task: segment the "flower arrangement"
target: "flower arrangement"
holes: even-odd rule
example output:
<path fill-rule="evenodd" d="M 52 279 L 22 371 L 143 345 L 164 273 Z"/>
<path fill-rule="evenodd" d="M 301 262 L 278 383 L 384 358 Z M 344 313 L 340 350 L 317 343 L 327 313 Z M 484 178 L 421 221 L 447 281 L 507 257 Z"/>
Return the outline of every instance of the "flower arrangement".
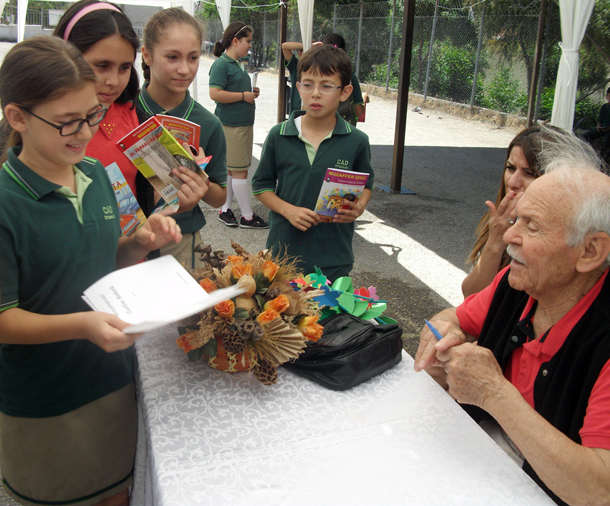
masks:
<path fill-rule="evenodd" d="M 236 255 L 227 255 L 221 251 L 213 251 L 210 245 L 196 249 L 206 267 L 192 272 L 193 276 L 208 293 L 239 283 L 247 292 L 232 300 L 226 300 L 209 309 L 182 321 L 179 326 L 180 336 L 176 343 L 188 354 L 191 362 L 205 358 L 210 366 L 231 372 L 252 370 L 255 377 L 263 384 L 270 385 L 277 382 L 277 366 L 297 357 L 305 348 L 308 341 L 316 341 L 321 337 L 323 328 L 318 322 L 319 314 L 319 303 L 313 299 L 324 292 L 315 289 L 301 290 L 291 281 L 302 276 L 295 267 L 295 261 L 288 258 L 275 258 L 267 251 L 251 254 L 232 241 Z"/>

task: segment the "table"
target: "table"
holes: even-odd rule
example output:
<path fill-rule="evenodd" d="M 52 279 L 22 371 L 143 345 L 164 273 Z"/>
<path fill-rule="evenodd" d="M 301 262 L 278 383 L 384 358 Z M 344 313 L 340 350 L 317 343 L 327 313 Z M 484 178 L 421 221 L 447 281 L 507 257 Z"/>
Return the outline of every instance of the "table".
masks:
<path fill-rule="evenodd" d="M 280 368 L 278 384 L 266 388 L 249 373 L 231 374 L 210 369 L 202 360 L 192 364 L 174 342 L 178 335 L 174 325 L 145 334 L 136 344 L 138 366 L 137 383 L 139 394 L 140 426 L 132 504 L 141 506 L 252 505 L 320 506 L 397 505 L 436 506 L 551 505 L 555 504 L 426 373 L 415 373 L 411 357 L 403 351 L 403 359 L 396 367 L 346 392 L 334 392 Z"/>

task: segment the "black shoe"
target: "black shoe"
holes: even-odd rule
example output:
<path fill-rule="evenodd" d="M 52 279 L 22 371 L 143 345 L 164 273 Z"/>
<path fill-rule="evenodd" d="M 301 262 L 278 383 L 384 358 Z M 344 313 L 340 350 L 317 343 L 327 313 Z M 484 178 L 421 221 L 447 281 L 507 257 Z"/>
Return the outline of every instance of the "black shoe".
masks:
<path fill-rule="evenodd" d="M 233 213 L 231 209 L 226 210 L 228 211 L 223 212 L 221 211 L 218 218 L 220 222 L 224 223 L 226 226 L 231 227 L 237 227 L 238 225 L 236 218 Z"/>
<path fill-rule="evenodd" d="M 257 215 L 253 214 L 252 220 L 245 220 L 243 216 L 240 218 L 239 227 L 244 228 L 267 229 L 269 226 L 267 222 Z"/>

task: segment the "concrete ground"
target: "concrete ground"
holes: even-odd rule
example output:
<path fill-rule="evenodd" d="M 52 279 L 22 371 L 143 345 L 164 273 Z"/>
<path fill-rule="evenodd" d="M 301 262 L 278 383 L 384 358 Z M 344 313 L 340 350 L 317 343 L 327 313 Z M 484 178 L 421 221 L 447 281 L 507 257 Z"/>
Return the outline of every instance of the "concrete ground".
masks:
<path fill-rule="evenodd" d="M 459 286 L 466 273 L 464 262 L 472 245 L 477 222 L 486 209 L 483 201 L 495 198 L 508 144 L 516 132 L 426 109 L 416 114 L 409 106 L 402 185 L 414 191 L 415 195 L 389 194 L 376 187 L 366 213 L 357 223 L 354 250 L 356 258 L 352 278 L 355 286 L 375 286 L 379 295 L 388 302 L 387 315 L 398 320 L 403 328 L 406 351 L 414 355 L 423 320 L 444 308 L 460 302 Z M 370 138 L 376 185 L 390 185 L 397 102 L 372 95 L 367 109 L 366 122 L 358 125 Z M 204 212 L 208 223 L 202 231 L 204 242 L 229 252 L 231 239 L 253 252 L 265 248 L 266 230 L 229 229 L 217 220 L 217 210 L 204 206 Z M 266 71 L 259 74 L 257 85 L 262 89 L 257 105 L 254 139 L 255 144 L 252 174 L 257 165 L 262 145 L 269 130 L 276 122 L 278 74 Z M 202 57 L 198 79 L 198 101 L 211 111 L 215 108 L 208 95 L 208 73 L 212 60 Z M 268 215 L 266 208 L 253 198 L 253 210 L 264 217 Z M 0 492 L 0 506 L 10 506 L 16 504 Z M 13 44 L 0 42 L 0 60 Z"/>

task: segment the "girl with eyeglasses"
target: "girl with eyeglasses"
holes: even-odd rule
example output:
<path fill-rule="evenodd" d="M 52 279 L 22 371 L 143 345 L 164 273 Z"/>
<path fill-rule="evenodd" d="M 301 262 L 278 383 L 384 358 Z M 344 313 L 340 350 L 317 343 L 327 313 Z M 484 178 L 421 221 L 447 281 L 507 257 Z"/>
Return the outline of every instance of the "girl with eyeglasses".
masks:
<path fill-rule="evenodd" d="M 218 219 L 228 227 L 257 228 L 268 228 L 268 223 L 252 211 L 250 203 L 250 191 L 247 180 L 248 172 L 251 165 L 253 142 L 253 127 L 255 115 L 255 101 L 261 92 L 257 86 L 253 88 L 250 77 L 244 65 L 240 60 L 247 56 L 252 45 L 253 29 L 241 21 L 235 21 L 227 26 L 221 41 L 215 43 L 213 52 L 218 58 L 211 67 L 209 74 L 209 97 L 217 103 L 215 113 L 222 123 L 227 143 L 227 196 Z M 237 200 L 241 213 L 239 224 L 231 208 L 234 195 Z"/>
<path fill-rule="evenodd" d="M 97 504 L 128 505 L 127 489 L 132 478 L 137 426 L 133 372 L 133 342 L 138 336 L 123 333 L 127 324 L 111 314 L 90 311 L 81 296 L 90 285 L 113 270 L 139 262 L 149 251 L 182 238 L 174 219 L 158 215 L 152 217 L 130 237 L 122 237 L 114 192 L 102 163 L 84 155 L 107 111 L 96 93 L 96 76 L 77 48 L 55 37 L 39 36 L 15 45 L 7 54 L 0 68 L 0 97 L 5 121 L 12 129 L 0 176 L 0 463 L 5 491 L 21 504 L 90 505 Z"/>

